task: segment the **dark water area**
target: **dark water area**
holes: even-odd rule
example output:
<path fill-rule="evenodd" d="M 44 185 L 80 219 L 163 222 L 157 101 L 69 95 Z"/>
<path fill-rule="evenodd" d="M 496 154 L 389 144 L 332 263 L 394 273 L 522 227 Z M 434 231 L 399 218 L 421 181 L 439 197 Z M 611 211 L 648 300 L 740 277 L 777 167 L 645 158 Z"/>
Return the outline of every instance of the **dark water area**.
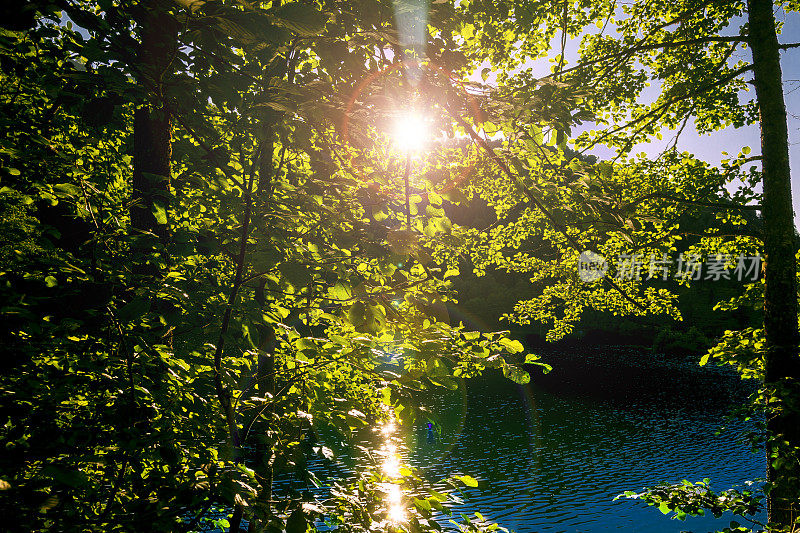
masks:
<path fill-rule="evenodd" d="M 479 479 L 479 487 L 465 489 L 463 503 L 450 505 L 455 517 L 478 511 L 487 519 L 518 533 L 551 532 L 635 532 L 652 533 L 707 532 L 720 530 L 738 517 L 691 517 L 684 521 L 672 520 L 638 500 L 613 498 L 627 490 L 639 491 L 662 482 L 698 481 L 709 477 L 713 489 L 746 488 L 745 481 L 764 479 L 766 464 L 762 450 L 753 451 L 746 437 L 757 425 L 727 416 L 753 392 L 754 384 L 742 381 L 733 372 L 713 367 L 699 367 L 696 362 L 655 359 L 647 353 L 628 348 L 586 348 L 542 355 L 554 368 L 547 376 L 535 367 L 531 368 L 532 383 L 521 387 L 495 373 L 463 382 L 460 391 L 432 393 L 419 401 L 435 413 L 441 432 L 431 444 L 424 420 L 418 420 L 415 427 L 394 426 L 390 436 L 376 428 L 366 428 L 360 443 L 379 458 L 388 445 L 397 451 L 404 461 L 418 468 L 438 491 L 451 488 L 440 481 L 454 474 L 467 474 Z M 355 470 L 371 465 L 355 448 L 349 457 L 341 454 L 334 463 L 313 459 L 308 466 L 324 481 L 351 479 Z M 312 490 L 320 500 L 331 496 L 325 486 Z M 278 494 L 292 483 L 276 482 Z M 447 530 L 447 516 L 436 517 Z"/>
<path fill-rule="evenodd" d="M 403 428 L 398 436 L 406 461 L 419 468 L 434 482 L 455 473 L 472 475 L 481 481 L 478 488 L 466 489 L 467 500 L 453 508 L 456 513 L 481 512 L 486 518 L 518 532 L 594 532 L 617 531 L 665 533 L 714 531 L 727 525 L 734 516 L 689 518 L 685 521 L 671 520 L 642 502 L 626 499 L 614 501 L 615 496 L 627 490 L 637 490 L 662 482 L 697 481 L 710 477 L 712 488 L 744 487 L 744 481 L 765 477 L 764 452 L 753 452 L 744 435 L 756 427 L 753 423 L 726 420 L 726 415 L 752 391 L 733 374 L 688 363 L 654 363 L 634 354 L 609 356 L 598 350 L 581 354 L 547 357 L 555 369 L 547 377 L 534 370 L 532 384 L 520 387 L 495 374 L 466 382 L 465 390 L 430 400 L 429 405 L 438 413 L 443 431 L 436 443 L 429 444 L 424 431 Z M 724 424 L 728 428 L 719 436 L 714 433 Z"/>

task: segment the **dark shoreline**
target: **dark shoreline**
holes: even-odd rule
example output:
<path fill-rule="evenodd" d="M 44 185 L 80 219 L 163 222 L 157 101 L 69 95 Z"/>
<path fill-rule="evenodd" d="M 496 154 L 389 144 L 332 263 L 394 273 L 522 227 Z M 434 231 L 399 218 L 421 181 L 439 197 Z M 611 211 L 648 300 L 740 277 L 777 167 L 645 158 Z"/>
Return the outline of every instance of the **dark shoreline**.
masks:
<path fill-rule="evenodd" d="M 644 347 L 625 345 L 585 345 L 581 347 L 553 346 L 547 349 L 531 350 L 554 368 L 547 375 L 536 365 L 525 365 L 531 377 L 531 385 L 557 394 L 599 399 L 618 400 L 623 402 L 654 401 L 671 405 L 679 403 L 687 396 L 697 397 L 708 406 L 713 405 L 724 410 L 742 404 L 758 385 L 754 380 L 741 380 L 734 369 L 710 364 L 699 366 L 702 352 L 691 356 L 681 356 L 654 354 Z"/>

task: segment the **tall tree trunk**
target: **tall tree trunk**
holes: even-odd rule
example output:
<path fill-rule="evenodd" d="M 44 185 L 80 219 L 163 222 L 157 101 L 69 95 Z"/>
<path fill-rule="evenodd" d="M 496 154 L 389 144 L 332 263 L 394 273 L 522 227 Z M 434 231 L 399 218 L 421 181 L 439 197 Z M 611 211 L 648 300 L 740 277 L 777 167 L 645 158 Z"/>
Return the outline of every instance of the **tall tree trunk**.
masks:
<path fill-rule="evenodd" d="M 262 396 L 271 398 L 267 414 L 270 425 L 273 421 L 272 416 L 274 408 L 276 389 L 276 376 L 275 351 L 277 339 L 275 329 L 271 324 L 263 324 L 258 327 L 259 337 L 259 354 L 257 374 L 258 391 Z M 272 134 L 276 123 L 269 123 L 266 128 L 270 133 L 268 140 L 262 144 L 261 157 L 259 164 L 259 189 L 267 214 L 270 210 L 275 179 L 277 171 L 273 166 L 273 151 L 274 147 Z M 264 491 L 262 501 L 265 506 L 264 519 L 264 526 L 268 525 L 272 515 L 273 479 L 274 450 L 268 438 L 266 444 L 262 445 L 257 458 L 261 465 L 261 474 L 263 479 Z M 262 307 L 266 300 L 263 292 L 265 285 L 259 287 Z"/>
<path fill-rule="evenodd" d="M 768 518 L 773 530 L 791 530 L 798 511 L 800 464 L 786 455 L 787 451 L 780 445 L 780 441 L 788 442 L 790 447 L 800 447 L 800 414 L 797 409 L 796 386 L 800 379 L 800 359 L 798 355 L 798 330 L 795 253 L 793 243 L 794 230 L 789 161 L 787 117 L 783 94 L 779 44 L 777 39 L 772 0 L 748 0 L 749 16 L 749 43 L 752 48 L 756 94 L 760 113 L 763 182 L 763 235 L 766 260 L 765 270 L 764 325 L 766 339 L 765 386 L 776 391 L 778 411 L 768 413 L 767 429 L 773 440 L 767 445 L 768 477 L 775 486 L 768 496 Z M 783 460 L 776 463 L 776 452 Z"/>
<path fill-rule="evenodd" d="M 168 235 L 168 226 L 157 218 L 156 213 L 167 213 L 171 171 L 171 136 L 172 120 L 162 92 L 162 83 L 171 68 L 177 47 L 177 27 L 175 19 L 167 12 L 163 2 L 156 0 L 148 3 L 141 21 L 141 42 L 137 57 L 137 65 L 139 72 L 139 84 L 144 89 L 147 100 L 136 109 L 134 117 L 133 182 L 133 203 L 130 210 L 132 226 L 138 230 L 155 233 L 164 242 Z"/>
<path fill-rule="evenodd" d="M 130 208 L 131 226 L 134 232 L 147 232 L 156 234 L 161 244 L 165 244 L 169 234 L 167 224 L 160 223 L 155 214 L 159 208 L 166 218 L 171 170 L 171 117 L 162 99 L 161 82 L 170 69 L 177 46 L 177 26 L 161 0 L 154 0 L 142 6 L 141 16 L 137 21 L 141 39 L 136 59 L 137 81 L 144 97 L 134 112 L 132 203 Z M 159 270 L 152 258 L 159 243 L 141 239 L 132 246 L 132 267 L 134 274 L 140 276 L 143 284 L 156 277 Z M 146 496 L 148 490 L 141 476 L 142 468 L 140 461 L 134 456 L 131 460 L 131 468 L 138 474 L 133 476 L 133 489 L 142 497 Z M 145 370 L 152 383 L 153 390 L 160 388 L 166 368 L 158 358 L 155 365 Z M 171 345 L 172 340 L 169 332 L 157 332 L 160 341 Z M 142 434 L 150 431 L 150 420 L 137 420 L 142 426 Z M 162 303 L 154 300 L 153 307 L 160 307 Z"/>
<path fill-rule="evenodd" d="M 263 397 L 269 398 L 269 403 L 265 413 L 267 424 L 261 425 L 257 418 L 252 424 L 266 437 L 273 419 L 273 404 L 276 391 L 276 373 L 275 358 L 276 336 L 274 326 L 267 323 L 257 325 L 259 342 L 258 347 L 258 361 L 255 381 L 258 393 Z M 273 467 L 275 457 L 273 447 L 268 438 L 257 438 L 255 459 L 257 473 L 261 479 L 262 490 L 259 496 L 258 506 L 261 516 L 252 518 L 248 527 L 248 533 L 254 533 L 258 531 L 265 531 L 272 517 L 272 507 L 274 471 Z M 274 184 L 273 179 L 277 170 L 273 168 L 273 159 L 274 143 L 272 138 L 275 122 L 266 119 L 262 125 L 267 136 L 261 144 L 259 166 L 259 180 L 258 187 L 259 197 L 265 212 L 269 214 Z M 267 304 L 265 291 L 266 281 L 262 279 L 261 284 L 255 289 L 255 300 L 263 309 Z"/>
<path fill-rule="evenodd" d="M 258 424 L 258 430 L 267 433 L 273 418 L 273 410 L 272 403 L 275 393 L 275 350 L 276 340 L 274 327 L 270 324 L 260 324 L 258 328 L 259 338 L 259 351 L 256 381 L 258 393 L 263 397 L 270 398 L 270 404 L 266 410 L 265 415 L 269 422 L 262 426 L 255 420 L 254 425 Z M 248 533 L 254 533 L 258 531 L 265 531 L 272 517 L 272 504 L 274 471 L 273 467 L 275 456 L 272 446 L 267 435 L 266 439 L 257 438 L 256 451 L 256 471 L 261 479 L 262 491 L 259 495 L 258 508 L 261 513 L 260 520 L 254 518 L 249 524 Z"/>
<path fill-rule="evenodd" d="M 143 6 L 141 18 L 137 19 L 141 40 L 137 54 L 138 84 L 143 93 L 143 99 L 134 112 L 132 201 L 130 209 L 131 225 L 134 231 L 155 234 L 158 240 L 144 238 L 137 241 L 133 248 L 133 272 L 141 276 L 144 284 L 160 275 L 158 264 L 167 258 L 163 248 L 169 237 L 168 212 L 169 204 L 172 150 L 171 139 L 172 117 L 163 94 L 163 81 L 171 74 L 178 43 L 178 23 L 168 10 L 169 5 L 163 0 L 152 0 Z M 166 329 L 158 333 L 162 343 L 172 346 L 172 337 L 170 331 Z M 171 305 L 167 301 L 152 301 L 154 309 L 166 312 Z M 166 370 L 160 362 L 157 366 L 160 373 Z M 162 381 L 158 377 L 154 381 L 157 386 Z"/>

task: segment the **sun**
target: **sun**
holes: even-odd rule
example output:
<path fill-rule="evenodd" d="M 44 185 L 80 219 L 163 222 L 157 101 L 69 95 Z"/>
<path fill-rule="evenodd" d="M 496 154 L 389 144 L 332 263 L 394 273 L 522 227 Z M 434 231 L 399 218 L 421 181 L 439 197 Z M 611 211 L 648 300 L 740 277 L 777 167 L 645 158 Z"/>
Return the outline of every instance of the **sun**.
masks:
<path fill-rule="evenodd" d="M 411 112 L 397 117 L 393 125 L 392 138 L 398 149 L 406 153 L 420 151 L 425 145 L 428 139 L 429 133 L 429 126 L 426 120 L 422 116 L 417 113 Z"/>

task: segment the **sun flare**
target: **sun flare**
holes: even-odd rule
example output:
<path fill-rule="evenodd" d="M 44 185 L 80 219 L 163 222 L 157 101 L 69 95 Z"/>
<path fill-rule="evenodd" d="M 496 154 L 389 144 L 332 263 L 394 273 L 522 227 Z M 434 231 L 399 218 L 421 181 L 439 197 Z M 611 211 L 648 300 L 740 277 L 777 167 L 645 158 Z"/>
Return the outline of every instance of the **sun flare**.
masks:
<path fill-rule="evenodd" d="M 398 485 L 390 485 L 387 490 L 386 499 L 388 515 L 389 520 L 395 523 L 404 522 L 406 519 L 405 509 L 402 504 L 402 491 Z"/>
<path fill-rule="evenodd" d="M 385 475 L 391 478 L 396 478 L 400 476 L 400 467 L 401 467 L 399 459 L 396 455 L 389 455 L 384 461 L 381 466 L 383 471 Z"/>
<path fill-rule="evenodd" d="M 429 131 L 429 126 L 427 122 L 423 117 L 416 113 L 408 113 L 397 118 L 394 122 L 392 134 L 393 140 L 399 149 L 404 152 L 413 152 L 421 150 L 425 145 L 428 139 Z"/>

